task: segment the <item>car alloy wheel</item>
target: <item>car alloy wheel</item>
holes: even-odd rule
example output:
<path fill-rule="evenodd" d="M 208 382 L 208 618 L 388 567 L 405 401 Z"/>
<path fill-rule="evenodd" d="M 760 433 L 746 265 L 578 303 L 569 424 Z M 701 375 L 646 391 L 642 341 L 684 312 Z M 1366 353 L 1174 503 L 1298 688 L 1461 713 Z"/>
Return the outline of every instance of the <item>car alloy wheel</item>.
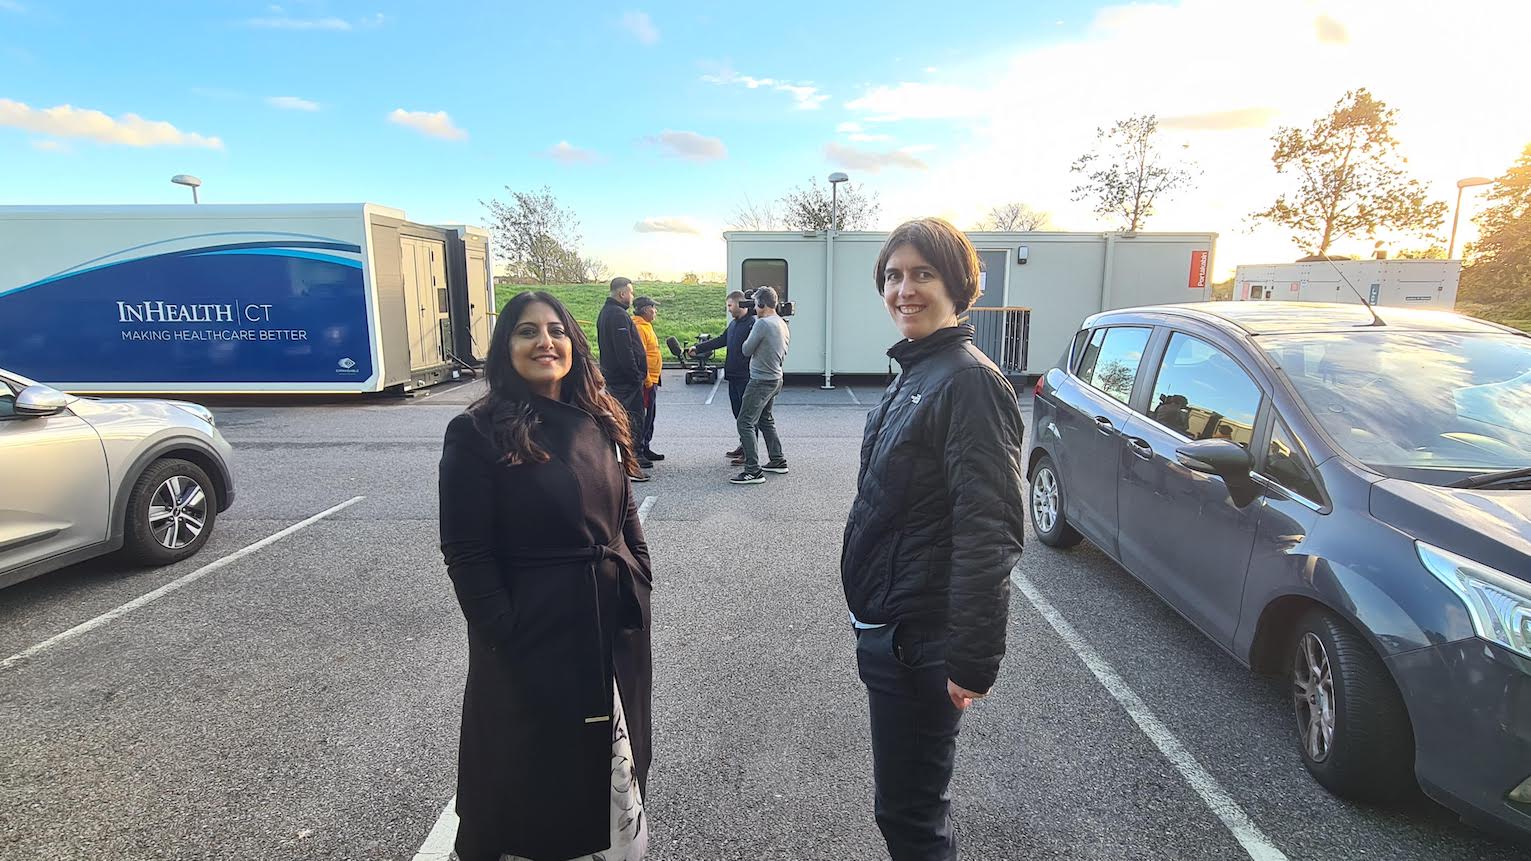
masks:
<path fill-rule="evenodd" d="M 186 475 L 174 475 L 161 483 L 150 498 L 148 516 L 149 527 L 156 541 L 167 550 L 179 550 L 195 542 L 206 526 L 208 499 L 206 492 L 196 481 Z"/>
<path fill-rule="evenodd" d="M 1060 499 L 1057 478 L 1051 469 L 1044 467 L 1036 472 L 1031 485 L 1033 524 L 1040 531 L 1051 533 L 1056 527 L 1059 513 Z"/>
<path fill-rule="evenodd" d="M 1327 652 L 1321 640 L 1313 632 L 1307 632 L 1300 638 L 1294 657 L 1294 692 L 1299 723 L 1303 731 L 1303 741 L 1308 757 L 1315 763 L 1326 762 L 1333 748 L 1335 727 L 1335 706 L 1333 677 Z"/>

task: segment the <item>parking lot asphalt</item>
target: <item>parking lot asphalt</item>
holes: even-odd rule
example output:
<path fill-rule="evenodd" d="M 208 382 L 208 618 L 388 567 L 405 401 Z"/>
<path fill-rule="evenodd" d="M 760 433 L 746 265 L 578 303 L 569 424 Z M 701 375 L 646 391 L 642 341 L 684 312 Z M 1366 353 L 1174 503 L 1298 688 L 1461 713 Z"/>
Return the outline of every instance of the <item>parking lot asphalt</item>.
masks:
<path fill-rule="evenodd" d="M 167 569 L 135 569 L 101 559 L 0 591 L 0 660 L 26 650 L 340 504 L 361 499 L 114 619 L 0 668 L 0 858 L 414 859 L 452 795 L 465 648 L 463 625 L 437 547 L 435 468 L 445 425 L 478 391 L 471 383 L 396 401 L 214 407 L 224 433 L 234 444 L 239 497 L 199 556 Z M 722 453 L 736 444 L 725 389 L 683 385 L 679 374 L 666 373 L 654 446 L 668 456 L 636 495 L 653 498 L 645 523 L 654 558 L 655 754 L 649 801 L 655 859 L 809 859 L 886 858 L 873 821 L 865 693 L 859 684 L 837 571 L 841 532 L 854 492 L 857 450 L 865 414 L 881 393 L 874 380 L 825 391 L 807 383 L 784 390 L 776 412 L 792 472 L 756 487 L 731 487 Z M 1328 796 L 1301 767 L 1285 684 L 1251 674 L 1095 549 L 1055 551 L 1029 539 L 1012 599 L 1008 652 L 996 690 L 964 718 L 955 783 L 957 835 L 964 859 L 1517 859 L 1527 851 L 1480 834 L 1422 798 L 1391 809 L 1354 805 Z"/>

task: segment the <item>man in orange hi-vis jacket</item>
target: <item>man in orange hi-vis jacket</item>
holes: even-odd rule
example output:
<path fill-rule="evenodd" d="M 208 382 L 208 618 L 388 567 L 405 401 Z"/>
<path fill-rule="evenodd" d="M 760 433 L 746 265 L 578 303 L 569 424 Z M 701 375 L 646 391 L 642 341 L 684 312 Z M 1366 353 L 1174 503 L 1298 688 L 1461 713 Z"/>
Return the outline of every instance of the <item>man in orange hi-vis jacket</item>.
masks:
<path fill-rule="evenodd" d="M 662 357 L 658 339 L 652 324 L 657 315 L 658 303 L 650 297 L 645 296 L 636 298 L 633 305 L 634 321 L 647 355 L 647 375 L 644 391 L 644 403 L 645 407 L 644 426 L 640 429 L 634 429 L 634 447 L 641 456 L 653 462 L 663 461 L 664 456 L 653 452 L 650 445 L 654 429 L 657 395 L 657 389 L 661 383 Z"/>

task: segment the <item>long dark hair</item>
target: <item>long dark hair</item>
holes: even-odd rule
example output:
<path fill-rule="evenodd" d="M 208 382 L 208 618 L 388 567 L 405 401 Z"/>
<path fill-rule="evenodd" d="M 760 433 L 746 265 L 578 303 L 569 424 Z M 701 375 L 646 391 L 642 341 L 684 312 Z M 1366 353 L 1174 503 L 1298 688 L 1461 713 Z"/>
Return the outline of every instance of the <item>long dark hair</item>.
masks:
<path fill-rule="evenodd" d="M 512 334 L 529 305 L 540 303 L 550 306 L 559 318 L 571 342 L 571 368 L 561 383 L 561 400 L 592 415 L 609 438 L 621 450 L 624 467 L 630 475 L 638 473 L 627 415 L 621 404 L 605 391 L 605 380 L 592 356 L 587 337 L 564 305 L 555 297 L 543 291 L 525 291 L 512 298 L 502 309 L 492 334 L 485 369 L 489 392 L 469 407 L 469 412 L 503 454 L 503 462 L 513 465 L 548 462 L 550 455 L 534 438 L 534 428 L 541 422 L 534 407 L 533 393 L 524 378 L 516 371 L 512 357 Z"/>

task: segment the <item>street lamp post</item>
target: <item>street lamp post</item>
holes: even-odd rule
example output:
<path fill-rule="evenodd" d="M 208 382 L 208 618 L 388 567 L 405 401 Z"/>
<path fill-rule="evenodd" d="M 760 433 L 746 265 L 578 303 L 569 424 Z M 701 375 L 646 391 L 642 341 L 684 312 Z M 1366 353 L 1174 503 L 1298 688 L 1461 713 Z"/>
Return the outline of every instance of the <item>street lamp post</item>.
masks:
<path fill-rule="evenodd" d="M 833 172 L 828 178 L 832 191 L 831 221 L 826 234 L 825 325 L 824 390 L 832 389 L 832 339 L 834 286 L 833 279 L 834 268 L 833 243 L 838 227 L 838 215 L 837 196 L 838 184 L 848 181 L 848 176 L 842 172 Z"/>
<path fill-rule="evenodd" d="M 1453 218 L 1453 223 L 1447 253 L 1447 259 L 1451 259 L 1453 255 L 1460 213 L 1463 190 L 1466 188 L 1493 184 L 1496 180 L 1486 177 L 1468 177 L 1457 181 L 1458 193 Z"/>
<path fill-rule="evenodd" d="M 186 186 L 191 188 L 194 204 L 199 203 L 197 188 L 203 183 L 197 176 L 182 174 L 172 177 L 171 182 L 174 184 Z"/>

